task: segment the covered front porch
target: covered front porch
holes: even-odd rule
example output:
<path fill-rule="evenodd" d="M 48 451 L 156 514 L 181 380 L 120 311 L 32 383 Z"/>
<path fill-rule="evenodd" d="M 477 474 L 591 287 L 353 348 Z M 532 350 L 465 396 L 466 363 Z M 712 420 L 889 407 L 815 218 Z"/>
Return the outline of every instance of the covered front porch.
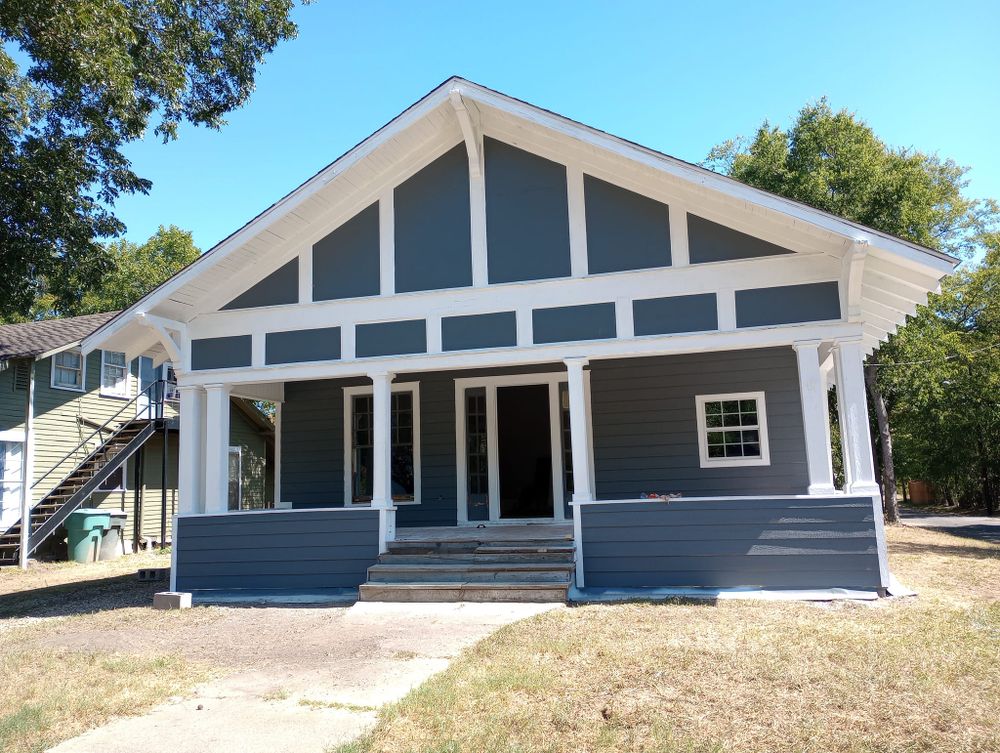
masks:
<path fill-rule="evenodd" d="M 264 552 L 223 554 L 228 588 L 245 576 L 259 588 L 284 587 L 293 582 L 353 586 L 369 581 L 369 568 L 400 552 L 394 543 L 435 540 L 445 547 L 463 541 L 530 542 L 537 552 L 554 531 L 572 544 L 573 576 L 578 587 L 831 587 L 883 589 L 888 583 L 864 398 L 861 342 L 809 340 L 787 347 L 606 359 L 567 357 L 560 362 L 414 372 L 372 370 L 368 374 L 283 382 L 257 392 L 282 397 L 278 409 L 277 510 L 252 514 L 252 533 L 242 513 L 237 530 L 257 537 L 280 531 L 278 544 Z M 245 385 L 182 386 L 182 500 L 196 501 L 180 513 L 201 553 L 217 550 L 235 517 L 222 508 L 225 460 L 219 448 L 220 405 Z M 826 390 L 837 381 L 846 485 L 834 488 Z M 186 587 L 210 585 L 211 576 L 196 575 Z M 187 548 L 182 537 L 177 548 L 183 561 Z"/>

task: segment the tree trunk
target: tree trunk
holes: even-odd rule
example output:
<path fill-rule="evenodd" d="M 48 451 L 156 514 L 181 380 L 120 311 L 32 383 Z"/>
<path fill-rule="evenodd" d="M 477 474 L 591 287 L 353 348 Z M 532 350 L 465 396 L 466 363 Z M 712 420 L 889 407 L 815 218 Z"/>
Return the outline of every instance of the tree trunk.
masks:
<path fill-rule="evenodd" d="M 872 364 L 866 364 L 864 370 L 865 380 L 875 411 L 878 427 L 882 461 L 881 466 L 882 493 L 886 522 L 895 523 L 899 521 L 898 507 L 896 497 L 896 484 L 892 452 L 892 442 L 886 405 L 877 383 L 876 367 Z"/>

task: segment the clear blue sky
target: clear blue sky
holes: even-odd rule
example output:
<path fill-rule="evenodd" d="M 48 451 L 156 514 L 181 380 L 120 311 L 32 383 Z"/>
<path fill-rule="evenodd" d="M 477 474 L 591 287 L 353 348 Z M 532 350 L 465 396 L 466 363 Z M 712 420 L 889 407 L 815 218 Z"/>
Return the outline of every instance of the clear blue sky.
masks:
<path fill-rule="evenodd" d="M 116 206 L 132 240 L 143 241 L 162 223 L 193 230 L 197 244 L 209 248 L 451 75 L 459 75 L 575 119 L 690 161 L 700 161 L 714 144 L 736 135 L 750 135 L 764 118 L 785 126 L 805 102 L 827 95 L 834 107 L 855 110 L 889 143 L 942 154 L 972 168 L 969 195 L 1000 197 L 1000 2 L 735 2 L 549 2 L 346 2 L 321 0 L 295 10 L 300 37 L 279 47 L 263 66 L 253 99 L 219 132 L 184 127 L 178 141 L 165 145 L 151 137 L 127 150 L 138 172 L 155 183 L 150 195 L 123 198 Z"/>

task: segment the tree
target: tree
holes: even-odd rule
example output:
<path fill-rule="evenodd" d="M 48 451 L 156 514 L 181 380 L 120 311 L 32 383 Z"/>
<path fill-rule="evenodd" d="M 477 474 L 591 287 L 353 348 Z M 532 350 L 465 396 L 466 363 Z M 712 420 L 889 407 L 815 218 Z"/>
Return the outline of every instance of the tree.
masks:
<path fill-rule="evenodd" d="M 909 149 L 891 148 L 878 139 L 870 127 L 848 110 L 833 111 L 825 99 L 803 108 L 788 131 L 763 123 L 752 140 L 734 139 L 713 148 L 704 164 L 741 181 L 926 246 L 969 258 L 983 248 L 984 233 L 993 225 L 998 215 L 996 203 L 967 198 L 964 194 L 968 169 L 940 157 Z M 882 395 L 883 369 L 867 369 L 866 379 L 876 412 L 882 472 L 883 501 L 890 521 L 895 518 L 896 492 L 889 418 L 893 408 Z M 878 359 L 885 361 L 894 350 L 883 348 Z"/>
<path fill-rule="evenodd" d="M 4 0 L 0 7 L 0 252 L 4 273 L 0 278 L 0 320 L 27 316 L 39 296 L 46 293 L 60 310 L 74 308 L 79 290 L 97 284 L 113 263 L 99 240 L 121 234 L 125 225 L 112 213 L 115 200 L 123 193 L 149 192 L 150 182 L 136 174 L 121 149 L 142 136 L 155 116 L 154 132 L 166 141 L 176 138 L 181 122 L 221 128 L 225 114 L 245 103 L 253 90 L 256 68 L 280 41 L 294 37 L 297 28 L 289 18 L 293 0 L 265 0 L 253 4 L 242 0 L 105 0 L 97 4 L 88 0 Z"/>

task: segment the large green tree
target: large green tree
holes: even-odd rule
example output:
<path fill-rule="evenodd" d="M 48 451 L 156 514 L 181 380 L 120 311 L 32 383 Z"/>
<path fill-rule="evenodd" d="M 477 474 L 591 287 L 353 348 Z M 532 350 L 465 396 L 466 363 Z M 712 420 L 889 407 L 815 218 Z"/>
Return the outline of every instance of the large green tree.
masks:
<path fill-rule="evenodd" d="M 937 155 L 904 148 L 894 148 L 882 142 L 868 125 L 848 110 L 834 111 L 825 99 L 802 108 L 788 130 L 764 122 L 752 139 L 733 139 L 713 148 L 704 164 L 741 181 L 906 239 L 965 258 L 974 258 L 983 251 L 986 234 L 997 219 L 997 204 L 965 196 L 967 169 Z M 884 498 L 888 519 L 895 520 L 895 489 L 890 421 L 903 395 L 909 392 L 898 387 L 911 371 L 903 367 L 894 370 L 892 399 L 886 401 L 882 387 L 888 380 L 889 367 L 869 366 L 866 379 L 878 416 Z M 927 317 L 929 329 L 914 337 L 935 337 L 936 310 L 930 309 L 919 316 Z M 891 347 L 881 349 L 879 360 L 888 363 L 897 351 Z M 959 400 L 958 394 L 951 394 L 949 400 Z M 927 429 L 933 425 L 929 415 Z"/>
<path fill-rule="evenodd" d="M 114 262 L 99 240 L 120 234 L 125 228 L 113 212 L 114 201 L 123 193 L 148 192 L 151 183 L 134 172 L 122 149 L 152 127 L 165 141 L 175 138 L 183 121 L 218 129 L 227 113 L 245 103 L 252 91 L 257 67 L 280 41 L 293 37 L 297 30 L 290 18 L 292 0 L 3 0 L 0 4 L 0 256 L 0 321 L 27 316 L 42 293 L 51 296 L 59 310 L 69 310 L 79 303 L 80 291 L 96 284 Z"/>

